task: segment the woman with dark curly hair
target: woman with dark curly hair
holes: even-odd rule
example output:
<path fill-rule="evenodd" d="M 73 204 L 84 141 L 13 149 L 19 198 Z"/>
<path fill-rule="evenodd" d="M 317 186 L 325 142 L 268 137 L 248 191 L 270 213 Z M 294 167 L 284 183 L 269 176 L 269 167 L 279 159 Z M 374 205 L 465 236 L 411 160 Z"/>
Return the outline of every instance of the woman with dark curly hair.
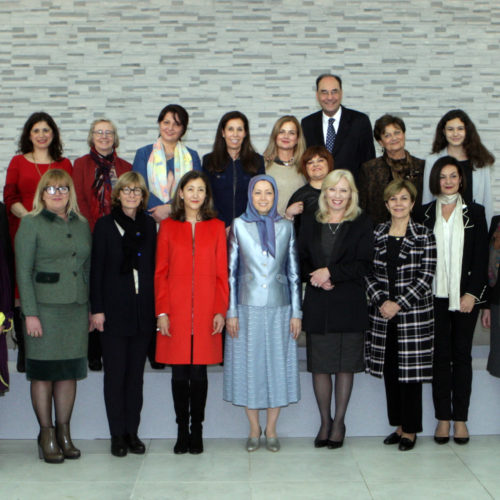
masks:
<path fill-rule="evenodd" d="M 230 226 L 233 219 L 240 216 L 246 210 L 248 185 L 251 178 L 256 175 L 265 173 L 264 161 L 262 156 L 256 153 L 251 143 L 248 118 L 240 111 L 232 111 L 223 115 L 218 125 L 212 152 L 203 157 L 203 169 L 209 178 L 214 198 L 214 204 L 220 219 L 224 221 L 226 228 Z"/>
<path fill-rule="evenodd" d="M 13 243 L 22 217 L 32 210 L 35 191 L 42 176 L 49 169 L 62 169 L 72 175 L 72 166 L 69 160 L 63 157 L 63 149 L 58 128 L 54 120 L 47 112 L 34 112 L 25 123 L 19 141 L 17 155 L 13 157 L 8 167 L 4 189 L 4 200 L 8 214 L 10 235 Z M 19 347 L 17 369 L 21 372 L 25 372 L 24 349 L 18 294 L 16 291 L 16 305 L 14 315 L 14 326 Z"/>
<path fill-rule="evenodd" d="M 457 109 L 448 112 L 443 116 L 437 125 L 434 139 L 431 154 L 426 160 L 424 172 L 423 193 L 423 203 L 429 203 L 435 199 L 429 188 L 430 172 L 437 159 L 448 155 L 457 159 L 464 170 L 467 188 L 463 194 L 464 200 L 468 203 L 473 202 L 485 206 L 486 224 L 490 224 L 493 213 L 493 207 L 490 176 L 490 168 L 494 163 L 495 157 L 482 143 L 479 135 L 474 124 L 470 118 L 463 110 Z"/>

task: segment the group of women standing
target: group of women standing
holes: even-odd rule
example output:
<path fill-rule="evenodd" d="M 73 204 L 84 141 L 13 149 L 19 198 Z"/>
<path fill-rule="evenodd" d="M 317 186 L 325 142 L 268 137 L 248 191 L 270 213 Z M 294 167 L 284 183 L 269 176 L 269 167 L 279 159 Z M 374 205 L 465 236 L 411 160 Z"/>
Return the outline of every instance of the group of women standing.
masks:
<path fill-rule="evenodd" d="M 248 119 L 238 111 L 226 113 L 220 120 L 212 152 L 202 159 L 182 142 L 190 119 L 184 107 L 168 104 L 157 117 L 159 136 L 153 144 L 138 149 L 132 166 L 117 156 L 118 134 L 115 125 L 105 118 L 92 122 L 88 138 L 90 153 L 70 164 L 63 156 L 57 125 L 47 113 L 34 113 L 26 123 L 19 144 L 19 154 L 10 163 L 4 192 L 12 238 L 16 233 L 17 307 L 20 299 L 25 328 L 27 377 L 40 430 L 38 441 L 41 458 L 55 464 L 81 455 L 71 441 L 69 426 L 78 380 L 87 375 L 87 331 L 94 331 L 88 358 L 92 370 L 104 365 L 104 394 L 114 456 L 146 452 L 138 436 L 145 360 L 148 355 L 156 368 L 172 365 L 172 392 L 178 430 L 174 453 L 203 452 L 202 427 L 208 390 L 206 365 L 224 363 L 224 399 L 246 409 L 250 430 L 246 448 L 252 452 L 260 447 L 259 409 L 267 409 L 265 443 L 270 452 L 281 449 L 276 429 L 280 408 L 300 399 L 296 340 L 303 327 L 306 332 L 308 365 L 322 423 L 314 442 L 315 447 L 341 448 L 346 433 L 345 418 L 355 373 L 365 370 L 385 380 L 389 423 L 397 428 L 383 442 L 411 450 L 422 427 L 422 383 L 432 381 L 438 444 L 448 441 L 453 421 L 455 441 L 462 444 L 469 440 L 466 424 L 472 377 L 470 354 L 474 329 L 487 284 L 488 240 L 485 213 L 492 213 L 488 168 L 494 159 L 482 144 L 470 119 L 461 111 L 447 113 L 438 126 L 432 152 L 447 154 L 425 164 L 405 151 L 405 124 L 400 118 L 385 114 L 375 124 L 374 136 L 384 149 L 384 155 L 364 165 L 357 180 L 346 170 L 335 170 L 331 154 L 321 145 L 306 149 L 298 119 L 287 114 L 276 122 L 263 158 L 252 147 Z M 490 253 L 490 287 L 495 290 L 500 230 L 494 228 Z M 20 346 L 21 316 L 18 306 L 13 313 Z M 483 313 L 483 325 L 498 323 L 496 314 Z M 422 195 L 436 199 L 421 207 Z M 302 312 L 301 281 L 306 283 Z M 331 415 L 332 395 L 335 399 L 335 415 Z M 52 400 L 57 414 L 53 425 Z M 224 326 L 228 335 L 223 347 Z M 24 370 L 22 356 L 17 367 Z"/>

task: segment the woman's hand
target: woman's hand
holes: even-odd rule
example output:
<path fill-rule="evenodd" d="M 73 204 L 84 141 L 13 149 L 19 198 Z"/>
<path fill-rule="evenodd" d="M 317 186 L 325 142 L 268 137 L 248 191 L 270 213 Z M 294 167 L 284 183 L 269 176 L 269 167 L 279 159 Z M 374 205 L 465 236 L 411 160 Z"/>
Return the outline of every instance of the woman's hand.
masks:
<path fill-rule="evenodd" d="M 293 339 L 296 340 L 300 334 L 302 330 L 302 320 L 299 318 L 291 318 L 290 321 L 290 331 Z"/>
<path fill-rule="evenodd" d="M 157 318 L 157 331 L 159 331 L 162 335 L 166 336 L 171 337 L 171 335 L 169 331 L 170 323 L 168 316 L 169 315 L 162 315 Z"/>
<path fill-rule="evenodd" d="M 223 315 L 219 313 L 218 313 L 214 315 L 213 322 L 213 326 L 214 332 L 213 330 L 212 335 L 214 335 L 222 332 L 225 322 Z"/>
<path fill-rule="evenodd" d="M 285 216 L 287 219 L 292 220 L 295 216 L 303 213 L 304 208 L 304 204 L 301 200 L 292 204 L 286 209 Z"/>
<path fill-rule="evenodd" d="M 379 310 L 382 317 L 389 320 L 393 318 L 401 309 L 401 308 L 396 302 L 388 300 L 387 300 L 380 306 Z"/>
<path fill-rule="evenodd" d="M 325 290 L 325 291 L 329 291 L 333 289 L 334 287 L 334 286 L 331 282 L 329 278 L 326 282 L 321 285 L 321 288 Z"/>
<path fill-rule="evenodd" d="M 11 209 L 10 209 L 13 215 L 19 218 L 21 218 L 25 216 L 25 215 L 29 213 L 28 211 L 21 202 L 16 202 L 11 205 Z"/>
<path fill-rule="evenodd" d="M 149 212 L 155 221 L 158 223 L 167 218 L 168 218 L 171 212 L 172 208 L 170 204 L 166 204 L 162 205 L 159 205 L 150 209 L 149 208 Z"/>
<path fill-rule="evenodd" d="M 232 317 L 234 318 L 227 318 L 226 321 L 226 330 L 232 338 L 237 338 L 238 336 L 239 326 L 239 322 L 237 317 Z"/>
<path fill-rule="evenodd" d="M 34 337 L 41 337 L 43 336 L 43 332 L 41 323 L 38 317 L 36 316 L 27 316 L 25 321 L 26 325 L 26 330 L 28 335 Z"/>
<path fill-rule="evenodd" d="M 489 309 L 483 309 L 481 315 L 481 320 L 482 326 L 486 329 L 490 329 L 491 327 L 491 310 Z"/>
<path fill-rule="evenodd" d="M 91 327 L 91 331 L 95 329 L 96 329 L 101 332 L 105 331 L 104 330 L 105 315 L 106 314 L 102 313 L 91 314 L 91 323 L 90 321 Z"/>
<path fill-rule="evenodd" d="M 321 287 L 324 283 L 330 279 L 330 272 L 327 267 L 322 267 L 324 268 L 319 268 L 314 271 L 310 274 L 310 282 L 312 286 L 317 287 Z"/>
<path fill-rule="evenodd" d="M 475 297 L 471 295 L 466 293 L 460 299 L 460 312 L 465 313 L 470 313 L 472 310 L 475 304 Z"/>

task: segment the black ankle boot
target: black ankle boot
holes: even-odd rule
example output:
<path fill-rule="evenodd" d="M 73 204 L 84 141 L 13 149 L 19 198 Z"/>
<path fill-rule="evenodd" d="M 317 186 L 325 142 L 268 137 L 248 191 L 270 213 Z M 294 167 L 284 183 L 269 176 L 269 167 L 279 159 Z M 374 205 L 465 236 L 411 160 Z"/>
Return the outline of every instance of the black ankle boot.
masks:
<path fill-rule="evenodd" d="M 208 384 L 208 380 L 191 380 L 190 391 L 190 404 L 191 426 L 191 431 L 189 443 L 189 452 L 192 454 L 199 454 L 203 452 L 202 425 L 204 418 Z"/>
<path fill-rule="evenodd" d="M 186 454 L 189 450 L 189 402 L 190 386 L 188 380 L 174 380 L 173 378 L 171 382 L 174 407 L 176 414 L 176 421 L 178 425 L 177 441 L 174 447 L 174 454 Z"/>

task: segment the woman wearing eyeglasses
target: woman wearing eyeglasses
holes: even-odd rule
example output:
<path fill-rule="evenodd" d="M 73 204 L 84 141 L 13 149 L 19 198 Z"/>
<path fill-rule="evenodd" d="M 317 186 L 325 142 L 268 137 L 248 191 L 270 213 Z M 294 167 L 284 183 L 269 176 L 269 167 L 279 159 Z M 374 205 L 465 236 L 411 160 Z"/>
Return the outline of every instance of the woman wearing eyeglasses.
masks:
<path fill-rule="evenodd" d="M 145 214 L 149 194 L 142 176 L 136 172 L 127 172 L 119 178 L 111 194 L 112 212 L 97 221 L 93 235 L 90 295 L 93 327 L 100 331 L 104 365 L 104 396 L 111 437 L 111 454 L 122 458 L 129 451 L 136 454 L 144 454 L 145 444 L 137 437 L 143 398 L 143 376 L 148 347 L 155 329 L 154 288 L 156 225 L 153 219 Z"/>
<path fill-rule="evenodd" d="M 72 166 L 70 161 L 62 156 L 63 150 L 59 130 L 54 120 L 47 112 L 34 112 L 25 123 L 18 144 L 18 154 L 13 157 L 8 166 L 3 195 L 8 215 L 10 235 L 13 243 L 22 217 L 32 210 L 34 194 L 41 177 L 47 170 L 57 168 L 72 173 Z M 16 299 L 14 313 L 14 325 L 19 351 L 18 350 L 17 371 L 25 372 L 24 349 L 20 311 L 19 297 L 16 289 Z"/>
<path fill-rule="evenodd" d="M 75 160 L 73 172 L 73 176 L 78 204 L 82 214 L 88 222 L 92 232 L 97 220 L 103 216 L 111 213 L 111 192 L 118 179 L 122 174 L 131 170 L 132 165 L 126 161 L 118 157 L 116 151 L 119 145 L 119 138 L 115 124 L 109 119 L 102 118 L 91 123 L 87 143 L 90 148 L 89 153 Z M 101 358 L 102 354 L 99 332 L 93 330 L 89 335 L 88 362 L 90 370 L 101 370 L 102 366 Z"/>
<path fill-rule="evenodd" d="M 26 363 L 26 374 L 31 383 L 31 399 L 40 428 L 38 439 L 39 456 L 49 463 L 59 463 L 66 459 L 80 458 L 80 451 L 73 445 L 70 434 L 70 420 L 76 394 L 76 381 L 86 377 L 87 371 L 86 363 L 88 322 L 88 277 L 90 265 L 91 237 L 87 222 L 79 212 L 72 180 L 68 173 L 59 169 L 50 169 L 42 176 L 35 193 L 32 211 L 22 218 L 15 240 L 17 280 L 25 323 Z M 55 428 L 52 416 L 53 404 L 55 409 Z"/>

